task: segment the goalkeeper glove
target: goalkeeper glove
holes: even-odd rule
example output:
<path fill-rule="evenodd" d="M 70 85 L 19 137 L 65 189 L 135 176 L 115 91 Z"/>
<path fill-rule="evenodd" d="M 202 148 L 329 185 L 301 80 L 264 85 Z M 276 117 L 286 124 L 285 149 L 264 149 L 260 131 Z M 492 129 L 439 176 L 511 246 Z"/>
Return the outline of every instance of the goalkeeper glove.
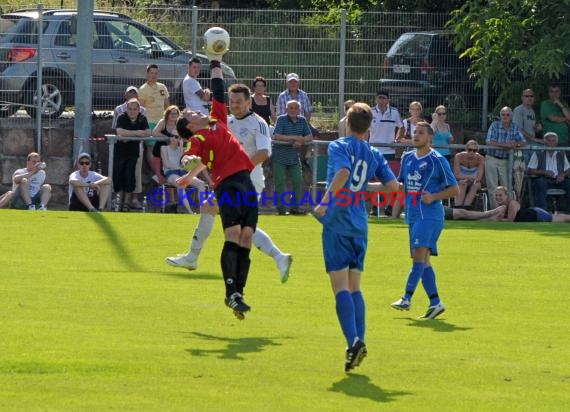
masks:
<path fill-rule="evenodd" d="M 184 170 L 188 172 L 189 172 L 195 169 L 201 162 L 201 157 L 193 155 L 191 156 L 185 155 L 181 160 L 181 164 Z"/>

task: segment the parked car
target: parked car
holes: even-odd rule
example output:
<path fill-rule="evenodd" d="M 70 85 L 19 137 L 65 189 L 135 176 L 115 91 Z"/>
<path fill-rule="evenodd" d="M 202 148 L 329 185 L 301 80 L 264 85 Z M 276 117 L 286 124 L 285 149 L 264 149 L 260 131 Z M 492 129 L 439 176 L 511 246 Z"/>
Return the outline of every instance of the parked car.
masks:
<path fill-rule="evenodd" d="M 447 33 L 443 31 L 431 31 L 427 32 L 411 32 L 402 34 L 390 48 L 385 57 L 383 68 L 383 77 L 380 81 L 380 87 L 389 91 L 392 101 L 405 107 L 412 101 L 417 100 L 431 107 L 442 104 L 452 109 L 465 109 L 478 97 L 480 102 L 481 90 L 474 87 L 474 82 L 468 78 L 467 69 L 469 65 L 469 59 L 460 59 L 457 52 L 453 48 Z"/>
<path fill-rule="evenodd" d="M 161 34 L 123 14 L 97 11 L 93 14 L 92 89 L 92 107 L 98 110 L 111 110 L 123 101 L 124 92 L 129 85 L 141 86 L 146 80 L 146 66 L 151 63 L 157 64 L 161 70 L 159 80 L 166 85 L 171 94 L 171 103 L 183 106 L 182 82 L 188 68 L 188 61 L 192 55 Z M 37 72 L 38 38 L 38 12 L 34 10 L 23 10 L 0 15 L 0 117 L 10 116 L 23 105 L 32 117 L 35 112 Z M 81 90 L 81 84 L 76 77 L 77 35 L 77 10 L 46 10 L 42 14 L 43 32 L 41 49 L 42 69 L 42 116 L 48 118 L 58 117 L 66 107 L 74 105 L 74 93 Z M 223 63 L 224 76 L 228 85 L 237 81 L 233 70 Z M 206 56 L 197 54 L 204 64 L 200 77 L 209 78 L 209 63 Z"/>

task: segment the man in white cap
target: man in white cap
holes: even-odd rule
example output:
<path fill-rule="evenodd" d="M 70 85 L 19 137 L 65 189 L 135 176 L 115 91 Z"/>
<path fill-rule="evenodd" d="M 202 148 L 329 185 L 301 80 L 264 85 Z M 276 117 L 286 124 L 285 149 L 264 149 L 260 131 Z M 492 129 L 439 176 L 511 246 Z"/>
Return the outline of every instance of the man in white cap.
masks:
<path fill-rule="evenodd" d="M 300 79 L 298 74 L 294 73 L 290 73 L 286 76 L 287 88 L 279 96 L 277 102 L 277 116 L 287 114 L 287 103 L 292 100 L 299 102 L 303 110 L 301 114 L 309 123 L 313 109 L 308 94 L 299 88 L 299 83 Z"/>
<path fill-rule="evenodd" d="M 534 205 L 535 206 L 546 210 L 547 189 L 562 189 L 566 191 L 566 213 L 570 213 L 570 165 L 563 151 L 552 151 L 538 150 L 533 153 L 528 164 L 528 174 L 532 176 L 537 176 L 533 179 Z M 544 136 L 544 142 L 546 146 L 552 148 L 557 147 L 558 143 L 558 135 L 554 132 L 547 132 Z"/>
<path fill-rule="evenodd" d="M 110 178 L 90 170 L 91 162 L 91 156 L 87 153 L 81 153 L 78 157 L 78 169 L 70 174 L 68 194 L 69 198 L 69 211 L 83 211 L 96 212 L 104 210 L 109 195 L 110 185 Z"/>

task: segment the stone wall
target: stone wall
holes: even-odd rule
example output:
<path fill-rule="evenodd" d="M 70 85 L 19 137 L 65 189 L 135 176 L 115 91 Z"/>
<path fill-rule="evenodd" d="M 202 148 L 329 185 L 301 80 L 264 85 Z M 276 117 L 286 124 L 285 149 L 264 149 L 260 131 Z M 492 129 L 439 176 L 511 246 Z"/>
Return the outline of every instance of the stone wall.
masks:
<path fill-rule="evenodd" d="M 47 163 L 46 174 L 46 183 L 52 184 L 52 199 L 49 206 L 54 209 L 65 209 L 67 202 L 68 176 L 74 170 L 73 157 L 73 145 L 74 119 L 57 119 L 42 127 L 41 138 L 41 150 L 42 160 Z M 13 172 L 17 169 L 25 167 L 27 154 L 36 150 L 35 124 L 34 119 L 14 117 L 6 119 L 0 119 L 0 193 L 3 193 L 11 188 L 12 184 L 11 179 Z M 111 126 L 111 119 L 98 119 L 93 121 L 93 135 L 102 137 L 104 134 L 113 133 Z M 108 150 L 105 142 L 100 142 L 93 140 L 91 144 L 91 153 L 95 153 L 101 147 L 98 157 L 104 163 L 103 174 L 107 174 L 107 167 Z"/>

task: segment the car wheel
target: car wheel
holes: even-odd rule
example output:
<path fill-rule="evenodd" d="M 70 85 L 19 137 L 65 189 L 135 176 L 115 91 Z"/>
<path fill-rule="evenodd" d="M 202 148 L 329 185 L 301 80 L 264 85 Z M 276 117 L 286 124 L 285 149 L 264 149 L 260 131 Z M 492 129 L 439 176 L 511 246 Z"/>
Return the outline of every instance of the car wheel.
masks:
<path fill-rule="evenodd" d="M 19 107 L 20 106 L 15 105 L 0 103 L 0 118 L 6 118 L 16 113 Z"/>
<path fill-rule="evenodd" d="M 41 114 L 42 118 L 51 119 L 58 118 L 62 113 L 65 107 L 64 100 L 64 94 L 63 90 L 64 82 L 59 79 L 52 77 L 45 77 L 43 80 L 41 95 Z M 28 112 L 31 117 L 35 117 L 37 105 L 37 100 L 36 95 L 34 92 L 33 106 L 28 108 Z"/>

